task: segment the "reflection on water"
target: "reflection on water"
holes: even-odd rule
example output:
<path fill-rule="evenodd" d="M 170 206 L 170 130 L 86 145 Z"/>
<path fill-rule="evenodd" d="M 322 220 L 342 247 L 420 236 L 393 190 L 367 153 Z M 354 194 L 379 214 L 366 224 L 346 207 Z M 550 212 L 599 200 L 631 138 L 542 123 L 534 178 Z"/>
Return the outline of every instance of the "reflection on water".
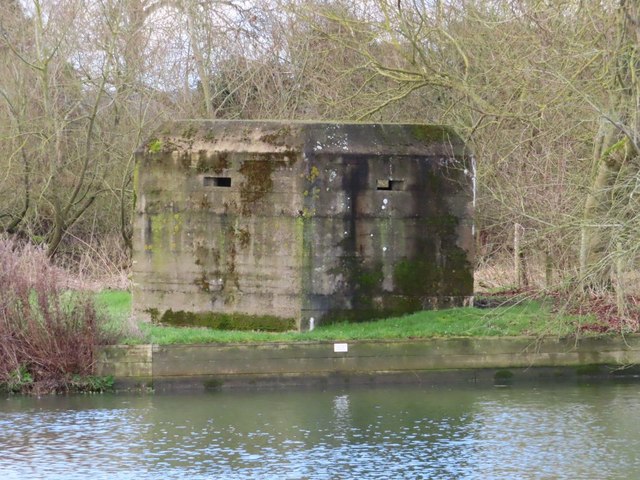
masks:
<path fill-rule="evenodd" d="M 510 478 L 640 478 L 640 422 L 638 412 L 640 385 L 540 387 L 490 389 L 407 387 L 359 390 L 254 392 L 183 395 L 114 395 L 31 398 L 0 398 L 0 470 L 4 480 L 15 478 L 111 478 L 134 479 L 221 478 L 231 479 L 264 478 L 292 479 L 379 478 Z"/>

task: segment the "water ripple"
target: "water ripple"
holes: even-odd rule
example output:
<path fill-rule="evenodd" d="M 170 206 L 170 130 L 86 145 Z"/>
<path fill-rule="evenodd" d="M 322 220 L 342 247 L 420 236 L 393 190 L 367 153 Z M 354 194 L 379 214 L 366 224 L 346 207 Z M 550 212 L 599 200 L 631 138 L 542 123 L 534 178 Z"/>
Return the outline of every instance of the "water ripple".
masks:
<path fill-rule="evenodd" d="M 555 387 L 531 389 L 458 389 L 400 388 L 329 392 L 261 392 L 182 396 L 177 395 L 22 398 L 0 400 L 0 464 L 3 480 L 28 478 L 59 479 L 210 479 L 302 479 L 356 479 L 422 478 L 509 479 L 640 478 L 640 464 L 635 456 L 640 446 L 640 422 L 637 418 L 640 385 L 600 387 Z"/>

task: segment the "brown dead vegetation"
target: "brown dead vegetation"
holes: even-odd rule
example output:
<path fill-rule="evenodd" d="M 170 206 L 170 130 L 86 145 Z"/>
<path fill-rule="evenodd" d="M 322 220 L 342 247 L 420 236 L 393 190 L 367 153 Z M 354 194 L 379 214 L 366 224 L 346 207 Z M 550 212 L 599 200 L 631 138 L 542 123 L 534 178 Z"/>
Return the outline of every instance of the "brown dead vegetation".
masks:
<path fill-rule="evenodd" d="M 30 393 L 61 392 L 67 391 L 81 379 L 92 376 L 97 346 L 107 341 L 106 335 L 100 327 L 101 317 L 89 295 L 70 292 L 63 288 L 62 273 L 60 269 L 50 264 L 44 250 L 5 239 L 0 239 L 0 385 L 10 390 Z"/>

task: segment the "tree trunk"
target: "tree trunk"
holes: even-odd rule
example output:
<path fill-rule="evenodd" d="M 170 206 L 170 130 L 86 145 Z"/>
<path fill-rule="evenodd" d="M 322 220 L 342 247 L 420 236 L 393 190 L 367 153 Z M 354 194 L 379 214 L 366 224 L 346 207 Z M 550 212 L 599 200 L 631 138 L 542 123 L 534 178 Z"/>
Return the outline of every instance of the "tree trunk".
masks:
<path fill-rule="evenodd" d="M 514 226 L 514 269 L 516 285 L 518 289 L 527 288 L 529 285 L 527 270 L 526 260 L 524 252 L 522 248 L 522 241 L 525 229 L 521 224 L 516 223 Z"/>
<path fill-rule="evenodd" d="M 610 191 L 614 184 L 622 166 L 626 160 L 629 145 L 626 137 L 610 146 L 613 136 L 611 129 L 597 145 L 604 151 L 597 160 L 597 167 L 596 174 L 585 202 L 582 219 L 580 253 L 580 281 L 583 289 L 600 288 L 610 285 L 611 265 L 604 262 L 603 255 L 607 248 L 607 230 L 611 227 L 606 224 L 606 215 L 611 206 Z"/>

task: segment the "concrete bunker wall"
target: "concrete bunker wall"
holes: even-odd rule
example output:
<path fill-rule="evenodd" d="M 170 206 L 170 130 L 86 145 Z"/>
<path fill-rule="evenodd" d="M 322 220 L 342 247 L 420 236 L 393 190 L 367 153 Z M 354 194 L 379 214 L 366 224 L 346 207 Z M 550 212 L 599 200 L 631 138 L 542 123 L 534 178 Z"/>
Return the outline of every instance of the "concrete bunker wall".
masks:
<path fill-rule="evenodd" d="M 269 330 L 308 328 L 309 324 L 344 319 L 354 321 L 466 303 L 473 291 L 472 180 L 470 158 L 461 139 L 446 127 L 415 125 L 336 124 L 297 122 L 185 121 L 164 125 L 138 152 L 134 230 L 134 309 L 137 315 L 166 323 Z"/>

